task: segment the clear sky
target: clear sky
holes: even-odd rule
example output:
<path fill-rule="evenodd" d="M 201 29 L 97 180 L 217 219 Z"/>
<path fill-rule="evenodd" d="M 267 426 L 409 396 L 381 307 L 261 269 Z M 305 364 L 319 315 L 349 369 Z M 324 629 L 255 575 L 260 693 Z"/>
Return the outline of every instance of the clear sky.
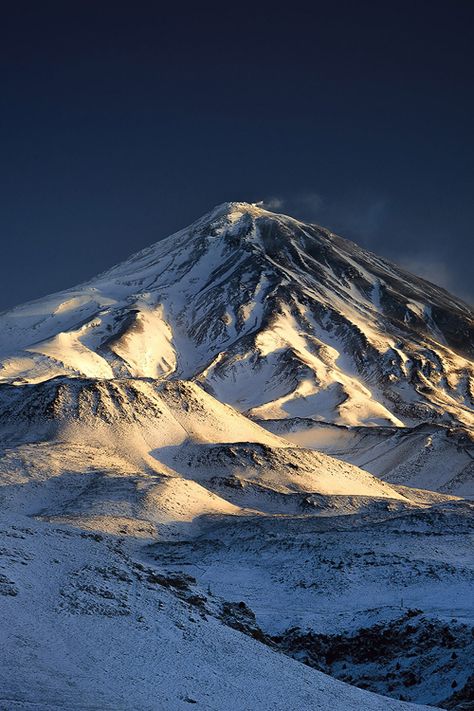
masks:
<path fill-rule="evenodd" d="M 102 2 L 27 1 L 3 3 L 0 21 L 0 280 L 0 309 L 79 283 L 199 217 L 218 203 L 229 200 L 264 201 L 273 208 L 328 227 L 473 301 L 474 155 L 474 4 L 473 0 L 368 2 L 362 0 L 297 3 L 214 3 Z"/>

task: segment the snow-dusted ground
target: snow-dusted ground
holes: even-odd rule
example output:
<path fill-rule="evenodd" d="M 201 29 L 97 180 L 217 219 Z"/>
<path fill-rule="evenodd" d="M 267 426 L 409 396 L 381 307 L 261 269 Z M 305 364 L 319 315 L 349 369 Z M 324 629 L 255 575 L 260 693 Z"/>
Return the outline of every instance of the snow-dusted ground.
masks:
<path fill-rule="evenodd" d="M 3 517 L 0 533 L 2 560 L 0 583 L 2 662 L 0 669 L 0 707 L 5 710 L 78 711 L 109 709 L 115 711 L 175 711 L 194 708 L 212 711 L 267 709 L 326 709 L 408 710 L 408 706 L 357 689 L 334 680 L 225 625 L 213 615 L 203 611 L 197 598 L 206 594 L 198 585 L 190 584 L 189 603 L 176 596 L 176 588 L 154 581 L 153 566 L 140 566 L 121 538 L 87 535 L 78 530 L 15 517 L 13 524 Z M 210 607 L 218 608 L 218 602 L 211 600 Z"/>
<path fill-rule="evenodd" d="M 131 538 L 87 533 L 75 528 L 37 521 L 3 509 L 0 527 L 1 562 L 0 575 L 0 634 L 2 654 L 0 669 L 0 708 L 7 710 L 78 711 L 110 709 L 116 711 L 174 711 L 194 707 L 208 710 L 299 709 L 341 710 L 356 709 L 401 711 L 409 706 L 371 694 L 334 680 L 223 624 L 218 618 L 222 601 L 192 581 L 185 592 L 169 577 L 160 576 L 164 566 L 151 561 L 141 564 L 144 553 Z M 237 587 L 230 598 L 241 597 Z"/>

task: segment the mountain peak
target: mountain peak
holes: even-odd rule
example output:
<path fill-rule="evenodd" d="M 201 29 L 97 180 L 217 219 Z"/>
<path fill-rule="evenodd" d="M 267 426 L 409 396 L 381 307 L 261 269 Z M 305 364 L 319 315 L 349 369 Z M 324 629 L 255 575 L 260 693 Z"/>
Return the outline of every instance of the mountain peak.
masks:
<path fill-rule="evenodd" d="M 216 223 L 221 224 L 222 222 L 227 226 L 235 225 L 237 227 L 248 223 L 245 221 L 252 221 L 262 217 L 266 217 L 277 218 L 277 215 L 265 209 L 261 203 L 251 203 L 239 201 L 229 201 L 217 205 L 190 226 L 203 227 Z"/>
<path fill-rule="evenodd" d="M 224 216 L 250 214 L 251 215 L 258 216 L 264 214 L 268 214 L 268 211 L 263 207 L 263 203 L 252 203 L 241 201 L 228 201 L 217 205 L 207 214 L 210 216 L 217 217 Z"/>

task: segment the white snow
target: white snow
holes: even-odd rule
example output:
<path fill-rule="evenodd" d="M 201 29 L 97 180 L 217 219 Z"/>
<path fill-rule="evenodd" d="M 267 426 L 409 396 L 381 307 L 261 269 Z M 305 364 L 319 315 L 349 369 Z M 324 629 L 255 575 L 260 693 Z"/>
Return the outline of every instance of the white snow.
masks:
<path fill-rule="evenodd" d="M 3 653 L 0 668 L 0 708 L 9 711 L 179 711 L 193 706 L 211 711 L 234 710 L 408 711 L 422 708 L 341 683 L 278 651 L 268 635 L 285 634 L 289 628 L 347 636 L 363 627 L 397 619 L 408 608 L 420 608 L 428 621 L 473 626 L 472 504 L 458 497 L 473 495 L 472 408 L 474 373 L 467 340 L 469 311 L 463 303 L 326 231 L 245 203 L 225 203 L 185 229 L 135 255 L 90 282 L 0 314 L 0 628 Z M 441 671 L 404 686 L 401 674 L 393 676 L 407 698 L 425 703 L 443 702 L 468 676 L 457 658 L 437 650 L 431 663 Z M 399 649 L 402 666 L 425 673 L 419 650 Z M 247 624 L 232 630 L 225 605 L 239 603 Z M 379 681 L 374 690 L 392 693 Z"/>

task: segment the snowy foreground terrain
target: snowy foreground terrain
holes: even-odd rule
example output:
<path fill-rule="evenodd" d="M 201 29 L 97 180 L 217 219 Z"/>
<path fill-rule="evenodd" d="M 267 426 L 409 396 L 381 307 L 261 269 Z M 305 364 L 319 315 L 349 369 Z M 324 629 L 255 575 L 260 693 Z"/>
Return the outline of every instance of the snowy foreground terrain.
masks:
<path fill-rule="evenodd" d="M 433 707 L 474 709 L 474 416 L 474 316 L 468 304 L 323 229 L 243 203 L 229 203 L 87 283 L 0 314 L 0 608 L 1 620 L 0 711 L 116 710 L 134 711 L 295 709 L 385 711 Z"/>

